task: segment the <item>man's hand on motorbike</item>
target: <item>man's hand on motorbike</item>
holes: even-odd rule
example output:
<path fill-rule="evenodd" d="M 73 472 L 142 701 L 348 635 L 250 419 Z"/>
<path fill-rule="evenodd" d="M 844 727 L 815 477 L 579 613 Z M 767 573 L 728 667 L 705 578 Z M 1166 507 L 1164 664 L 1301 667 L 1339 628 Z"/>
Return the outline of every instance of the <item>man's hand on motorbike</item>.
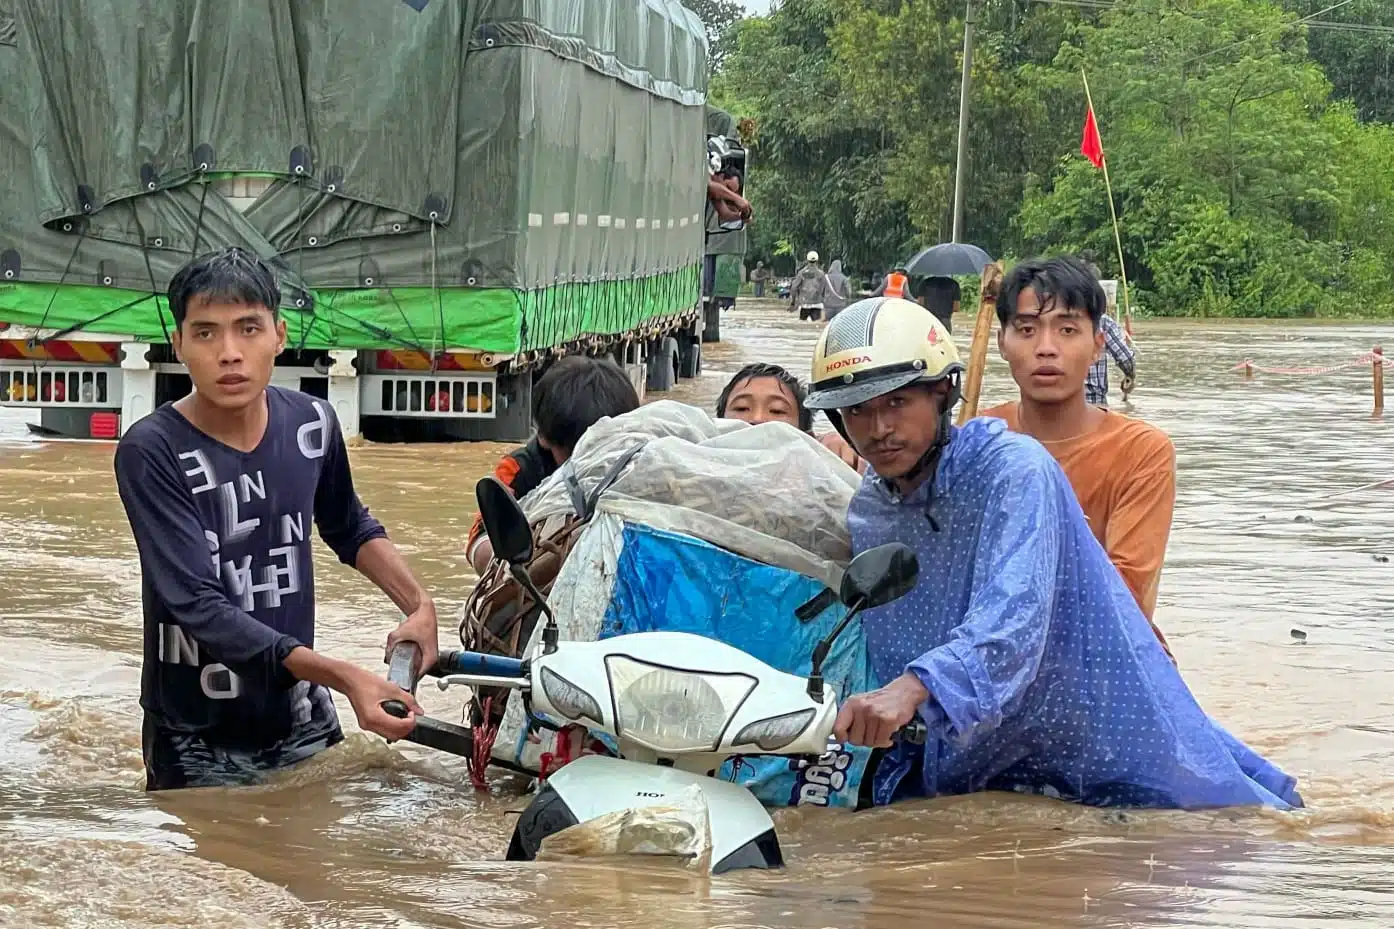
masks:
<path fill-rule="evenodd" d="M 384 663 L 390 663 L 392 650 L 399 642 L 410 642 L 416 644 L 420 650 L 420 664 L 414 668 L 414 675 L 419 676 L 423 670 L 434 667 L 438 656 L 438 624 L 436 611 L 433 602 L 426 600 L 394 630 L 387 637 L 384 658 Z"/>
<path fill-rule="evenodd" d="M 928 691 L 914 675 L 907 673 L 886 686 L 874 691 L 849 698 L 842 706 L 835 722 L 834 733 L 839 740 L 848 744 L 872 747 L 891 747 L 894 734 L 914 718 L 918 708 L 929 696 Z"/>
<path fill-rule="evenodd" d="M 359 668 L 344 692 L 353 707 L 360 729 L 385 737 L 392 742 L 406 738 L 415 727 L 415 717 L 425 714 L 414 696 L 387 680 L 365 669 Z M 406 719 L 400 719 L 383 710 L 382 703 L 394 699 L 406 705 L 410 713 Z"/>
<path fill-rule="evenodd" d="M 843 462 L 864 474 L 868 466 L 867 462 L 859 457 L 854 448 L 836 432 L 831 432 L 820 437 L 819 441 L 823 446 L 839 456 Z"/>

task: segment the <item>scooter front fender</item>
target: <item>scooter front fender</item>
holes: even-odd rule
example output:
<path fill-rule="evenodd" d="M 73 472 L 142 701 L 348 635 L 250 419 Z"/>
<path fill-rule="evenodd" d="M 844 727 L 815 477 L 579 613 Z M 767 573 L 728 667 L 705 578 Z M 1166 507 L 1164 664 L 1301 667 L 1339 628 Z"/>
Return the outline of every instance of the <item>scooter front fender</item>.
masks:
<path fill-rule="evenodd" d="M 572 761 L 548 779 L 517 823 L 507 856 L 508 860 L 533 860 L 547 836 L 611 813 L 666 805 L 668 797 L 695 785 L 706 800 L 711 838 L 711 873 L 716 874 L 743 868 L 779 868 L 784 864 L 773 821 L 765 809 L 746 787 L 671 768 L 595 755 Z"/>

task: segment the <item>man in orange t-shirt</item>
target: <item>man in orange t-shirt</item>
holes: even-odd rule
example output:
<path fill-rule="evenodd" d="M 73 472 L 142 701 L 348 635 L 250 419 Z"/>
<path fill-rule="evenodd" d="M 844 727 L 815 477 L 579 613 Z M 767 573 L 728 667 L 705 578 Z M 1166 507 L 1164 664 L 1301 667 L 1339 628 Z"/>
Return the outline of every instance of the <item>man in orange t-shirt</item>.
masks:
<path fill-rule="evenodd" d="M 1153 617 L 1175 501 L 1175 452 L 1169 437 L 1155 426 L 1086 403 L 1085 382 L 1090 368 L 1105 346 L 1100 321 L 1106 310 L 1106 297 L 1097 279 L 1084 264 L 1070 257 L 1018 263 L 1003 282 L 997 306 L 1000 323 L 998 346 L 1020 390 L 1020 401 L 991 408 L 982 414 L 1003 419 L 1011 430 L 1033 436 L 1048 449 L 1066 474 L 1095 535 L 1126 582 L 1164 647 L 1171 652 Z"/>

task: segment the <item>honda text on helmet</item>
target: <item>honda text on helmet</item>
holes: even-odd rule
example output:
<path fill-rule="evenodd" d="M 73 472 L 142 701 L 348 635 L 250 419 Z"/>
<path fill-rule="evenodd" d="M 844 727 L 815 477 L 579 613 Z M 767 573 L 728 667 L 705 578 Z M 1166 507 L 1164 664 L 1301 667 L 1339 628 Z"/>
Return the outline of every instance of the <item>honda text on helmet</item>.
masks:
<path fill-rule="evenodd" d="M 904 474 L 882 476 L 911 481 L 931 465 L 951 436 L 950 414 L 960 395 L 960 377 L 964 367 L 950 334 L 929 311 L 905 299 L 879 296 L 852 304 L 826 326 L 815 348 L 810 389 L 804 404 L 810 409 L 823 409 L 838 432 L 856 447 L 856 442 L 849 433 L 842 413 L 912 385 L 932 386 L 947 381 L 948 388 L 938 414 L 938 430 L 928 447 Z M 858 448 L 858 453 L 876 463 L 868 449 Z"/>

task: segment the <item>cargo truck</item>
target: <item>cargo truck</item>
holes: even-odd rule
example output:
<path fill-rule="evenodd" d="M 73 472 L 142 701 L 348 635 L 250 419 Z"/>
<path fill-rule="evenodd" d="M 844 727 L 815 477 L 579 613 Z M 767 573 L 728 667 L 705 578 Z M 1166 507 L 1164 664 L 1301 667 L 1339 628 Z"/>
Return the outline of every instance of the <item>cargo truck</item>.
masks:
<path fill-rule="evenodd" d="M 290 338 L 272 380 L 330 400 L 346 432 L 381 440 L 526 439 L 533 380 L 554 359 L 570 352 L 613 356 L 640 386 L 661 390 L 700 371 L 702 337 L 714 335 L 702 291 L 708 254 L 743 252 L 743 234 L 715 223 L 705 193 L 712 171 L 746 164 L 728 116 L 707 106 L 707 47 L 702 21 L 675 0 L 265 0 L 248 4 L 173 0 L 0 0 L 0 315 L 0 404 L 33 410 L 44 435 L 112 439 L 158 405 L 187 393 L 191 384 L 169 345 L 168 281 L 190 257 L 233 244 L 258 252 L 278 273 Z"/>

